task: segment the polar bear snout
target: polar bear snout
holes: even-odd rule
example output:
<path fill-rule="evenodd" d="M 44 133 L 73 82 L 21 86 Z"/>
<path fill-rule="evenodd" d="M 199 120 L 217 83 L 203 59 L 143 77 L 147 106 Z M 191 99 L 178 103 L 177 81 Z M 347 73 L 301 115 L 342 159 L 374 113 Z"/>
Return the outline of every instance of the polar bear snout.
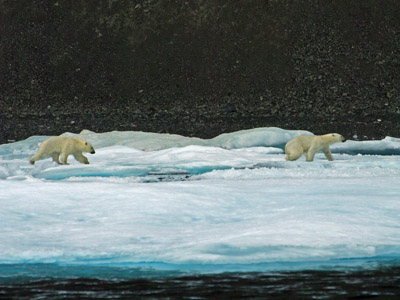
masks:
<path fill-rule="evenodd" d="M 95 154 L 95 150 L 93 148 L 91 152 L 89 153 L 94 154 Z"/>
<path fill-rule="evenodd" d="M 345 142 L 346 140 L 343 136 L 337 133 L 332 133 L 331 135 L 333 138 L 332 142 L 334 143 L 341 142 Z M 329 136 L 329 135 L 330 134 L 326 135 Z"/>

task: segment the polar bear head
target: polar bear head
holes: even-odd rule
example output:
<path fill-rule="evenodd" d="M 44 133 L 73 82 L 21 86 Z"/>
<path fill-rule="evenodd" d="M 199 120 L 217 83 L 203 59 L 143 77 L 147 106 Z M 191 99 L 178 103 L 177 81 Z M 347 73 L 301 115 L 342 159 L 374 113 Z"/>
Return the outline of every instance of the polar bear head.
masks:
<path fill-rule="evenodd" d="M 83 140 L 78 140 L 78 148 L 83 152 L 87 152 L 93 154 L 95 153 L 95 151 L 93 147 L 90 142 Z"/>
<path fill-rule="evenodd" d="M 328 141 L 329 139 L 329 144 L 344 142 L 347 140 L 341 135 L 337 133 L 329 133 L 331 134 L 326 134 L 325 136 Z"/>

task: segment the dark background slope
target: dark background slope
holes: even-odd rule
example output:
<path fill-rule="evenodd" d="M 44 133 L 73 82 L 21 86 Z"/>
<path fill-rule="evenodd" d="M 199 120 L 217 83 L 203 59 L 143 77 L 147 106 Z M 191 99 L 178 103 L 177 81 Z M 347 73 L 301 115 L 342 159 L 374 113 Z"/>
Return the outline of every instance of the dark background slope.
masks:
<path fill-rule="evenodd" d="M 0 0 L 0 143 L 22 139 L 34 135 L 57 135 L 66 131 L 78 132 L 85 128 L 99 132 L 115 130 L 137 130 L 174 133 L 209 138 L 221 133 L 257 127 L 276 126 L 288 129 L 305 129 L 316 133 L 339 132 L 350 138 L 357 135 L 359 139 L 381 138 L 387 135 L 400 137 L 400 0 L 351 0 L 321 1 L 313 0 L 206 0 L 78 1 Z"/>

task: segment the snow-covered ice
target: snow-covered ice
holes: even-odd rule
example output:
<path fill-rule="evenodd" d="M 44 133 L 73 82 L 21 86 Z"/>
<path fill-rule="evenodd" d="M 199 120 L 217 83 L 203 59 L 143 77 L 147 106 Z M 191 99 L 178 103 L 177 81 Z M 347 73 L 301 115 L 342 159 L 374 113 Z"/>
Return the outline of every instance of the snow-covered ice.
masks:
<path fill-rule="evenodd" d="M 137 132 L 118 132 L 96 133 L 85 130 L 79 134 L 65 133 L 64 136 L 77 136 L 90 141 L 96 149 L 96 155 L 87 154 L 90 165 L 79 164 L 70 156 L 68 166 L 57 166 L 48 158 L 37 162 L 33 167 L 27 161 L 46 137 L 36 136 L 15 143 L 0 145 L 0 277 L 11 273 L 10 266 L 49 264 L 60 266 L 99 266 L 150 267 L 156 269 L 195 270 L 260 270 L 316 267 L 399 260 L 400 254 L 400 139 L 388 137 L 380 141 L 349 141 L 331 147 L 335 161 L 328 162 L 322 153 L 317 154 L 314 162 L 306 162 L 304 157 L 295 162 L 285 162 L 283 146 L 293 136 L 312 133 L 304 131 L 292 131 L 275 128 L 259 128 L 222 135 L 208 140 L 164 134 Z"/>

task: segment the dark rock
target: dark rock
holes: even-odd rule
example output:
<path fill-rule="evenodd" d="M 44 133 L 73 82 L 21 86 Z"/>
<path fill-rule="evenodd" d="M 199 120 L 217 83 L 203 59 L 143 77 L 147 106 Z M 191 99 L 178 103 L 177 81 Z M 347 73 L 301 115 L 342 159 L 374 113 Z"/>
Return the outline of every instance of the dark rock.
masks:
<path fill-rule="evenodd" d="M 322 1 L 318 0 L 246 1 L 221 0 L 195 1 L 189 5 L 184 1 L 145 0 L 138 6 L 135 1 L 104 2 L 58 0 L 56 5 L 48 5 L 39 0 L 28 1 L 0 1 L 0 144 L 34 135 L 53 135 L 68 131 L 78 132 L 87 129 L 101 132 L 113 130 L 137 130 L 174 133 L 209 138 L 224 132 L 258 127 L 275 126 L 290 129 L 307 129 L 317 134 L 336 131 L 348 136 L 368 137 L 378 139 L 388 135 L 400 137 L 400 60 L 400 21 L 400 2 L 395 0 L 381 1 Z"/>

